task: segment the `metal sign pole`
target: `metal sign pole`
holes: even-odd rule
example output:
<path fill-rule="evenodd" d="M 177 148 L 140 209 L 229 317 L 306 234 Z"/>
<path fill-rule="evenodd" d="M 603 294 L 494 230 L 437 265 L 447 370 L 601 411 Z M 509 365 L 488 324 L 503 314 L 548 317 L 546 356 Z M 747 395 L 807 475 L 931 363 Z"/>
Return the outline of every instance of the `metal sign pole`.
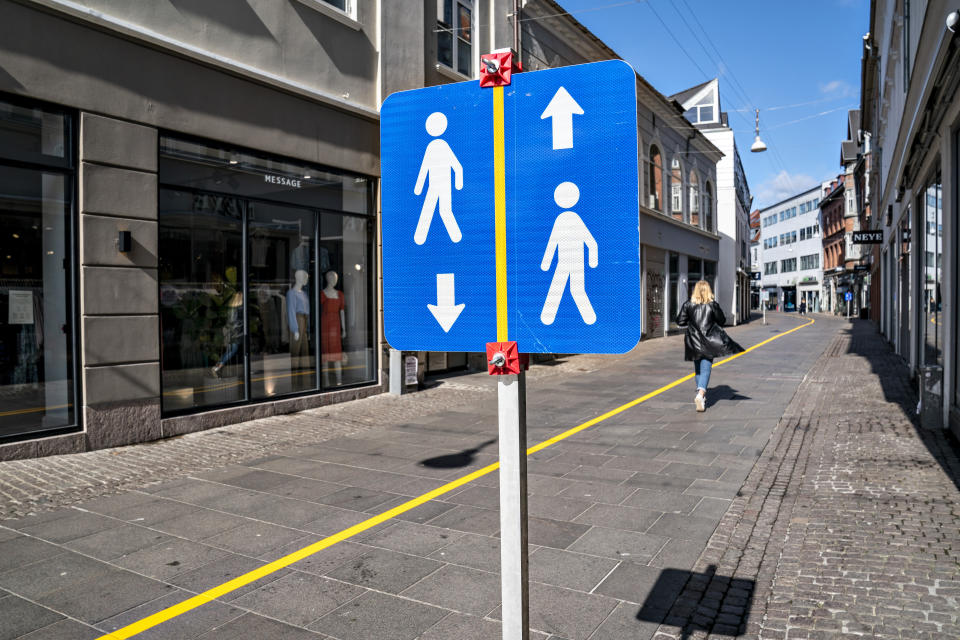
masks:
<path fill-rule="evenodd" d="M 500 502 L 502 613 L 502 636 L 504 640 L 529 640 L 529 617 L 527 501 L 526 426 L 526 399 L 525 372 L 521 370 L 518 375 L 498 375 L 498 401 L 500 480 Z"/>

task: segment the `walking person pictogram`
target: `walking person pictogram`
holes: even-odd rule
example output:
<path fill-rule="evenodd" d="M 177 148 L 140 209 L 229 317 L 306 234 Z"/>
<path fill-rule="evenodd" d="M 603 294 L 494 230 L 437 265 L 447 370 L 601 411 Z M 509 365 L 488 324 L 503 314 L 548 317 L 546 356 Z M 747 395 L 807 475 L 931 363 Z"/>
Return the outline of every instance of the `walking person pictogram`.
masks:
<path fill-rule="evenodd" d="M 552 264 L 554 252 L 557 256 L 556 269 L 541 314 L 541 322 L 547 326 L 554 322 L 568 279 L 570 283 L 570 292 L 585 324 L 591 325 L 596 322 L 596 315 L 585 290 L 584 247 L 587 251 L 589 267 L 594 268 L 598 267 L 598 244 L 578 214 L 573 211 L 565 210 L 556 218 L 541 265 L 541 270 L 548 271 Z M 564 209 L 575 206 L 579 200 L 580 195 L 578 187 L 573 182 L 563 182 L 555 189 L 554 198 L 557 205 Z"/>
<path fill-rule="evenodd" d="M 435 112 L 426 118 L 425 126 L 428 133 L 435 138 L 429 142 L 426 148 L 414 190 L 415 195 L 420 195 L 427 181 L 427 191 L 414 236 L 415 243 L 421 246 L 425 243 L 435 210 L 439 209 L 440 216 L 452 241 L 456 243 L 461 240 L 462 235 L 452 211 L 451 171 L 454 175 L 454 185 L 457 190 L 463 189 L 463 168 L 450 147 L 440 136 L 444 133 L 447 127 L 447 118 L 442 112 Z"/>

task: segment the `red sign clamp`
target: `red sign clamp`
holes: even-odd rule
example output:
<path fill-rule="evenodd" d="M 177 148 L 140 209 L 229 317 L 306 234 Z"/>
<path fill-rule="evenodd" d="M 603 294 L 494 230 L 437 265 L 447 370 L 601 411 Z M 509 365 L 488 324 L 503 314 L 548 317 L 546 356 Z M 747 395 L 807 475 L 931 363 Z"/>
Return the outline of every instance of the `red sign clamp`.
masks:
<path fill-rule="evenodd" d="M 512 73 L 521 71 L 519 60 L 514 61 L 514 53 L 508 50 L 482 54 L 480 60 L 480 86 L 485 88 L 510 85 Z"/>
<path fill-rule="evenodd" d="M 523 353 L 518 353 L 517 343 L 513 341 L 505 342 L 490 342 L 486 344 L 486 352 L 488 363 L 488 374 L 493 375 L 516 375 L 529 369 L 529 354 Z"/>

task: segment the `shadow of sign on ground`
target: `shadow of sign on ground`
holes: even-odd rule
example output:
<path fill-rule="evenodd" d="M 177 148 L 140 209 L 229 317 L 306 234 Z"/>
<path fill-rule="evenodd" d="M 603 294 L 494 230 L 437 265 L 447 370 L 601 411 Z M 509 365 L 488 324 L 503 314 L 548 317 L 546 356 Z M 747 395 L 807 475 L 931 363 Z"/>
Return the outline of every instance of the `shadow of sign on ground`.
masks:
<path fill-rule="evenodd" d="M 484 442 L 476 447 L 464 450 L 456 453 L 433 457 L 420 461 L 419 464 L 426 467 L 441 469 L 460 468 L 468 466 L 474 462 L 476 454 L 486 447 L 497 442 L 496 438 Z"/>
<path fill-rule="evenodd" d="M 674 626 L 681 630 L 681 639 L 687 640 L 696 632 L 704 632 L 735 637 L 745 634 L 752 603 L 755 581 L 716 575 L 716 565 L 710 565 L 706 571 L 701 573 L 678 569 L 663 569 L 636 615 L 636 620 Z"/>

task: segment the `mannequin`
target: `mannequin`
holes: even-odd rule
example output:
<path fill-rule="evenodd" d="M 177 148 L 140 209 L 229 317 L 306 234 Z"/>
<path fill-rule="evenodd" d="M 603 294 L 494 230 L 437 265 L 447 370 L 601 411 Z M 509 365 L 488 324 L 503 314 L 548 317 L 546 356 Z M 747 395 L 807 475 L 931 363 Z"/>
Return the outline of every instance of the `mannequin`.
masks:
<path fill-rule="evenodd" d="M 294 285 L 287 291 L 287 319 L 291 337 L 290 343 L 291 363 L 291 373 L 299 372 L 309 365 L 309 327 L 310 305 L 307 293 L 303 290 L 309 279 L 308 273 L 303 270 L 296 270 Z M 293 376 L 293 387 L 297 388 L 302 376 Z"/>
<path fill-rule="evenodd" d="M 335 375 L 336 385 L 342 384 L 342 364 L 345 359 L 342 349 L 342 339 L 346 337 L 344 303 L 343 294 L 336 289 L 338 274 L 332 270 L 325 273 L 325 287 L 322 291 L 321 300 L 321 358 L 324 363 L 331 363 L 330 367 L 324 367 L 324 386 L 330 386 L 329 374 L 331 367 Z"/>

